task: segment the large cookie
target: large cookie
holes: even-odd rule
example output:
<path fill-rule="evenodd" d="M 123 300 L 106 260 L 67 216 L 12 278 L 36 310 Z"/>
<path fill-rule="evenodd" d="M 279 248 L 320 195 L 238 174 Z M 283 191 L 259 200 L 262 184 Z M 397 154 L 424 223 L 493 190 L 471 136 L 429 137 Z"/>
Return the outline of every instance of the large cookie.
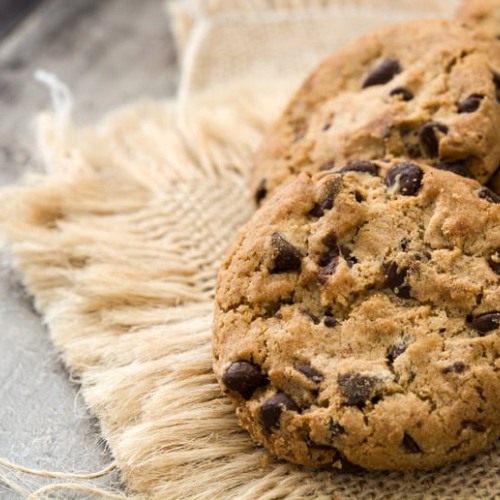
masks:
<path fill-rule="evenodd" d="M 479 34 L 496 40 L 500 40 L 500 0 L 464 0 L 457 11 L 456 15 L 456 19 L 463 23 L 468 28 L 475 29 Z M 489 186 L 498 193 L 500 193 L 500 167 L 492 176 L 489 182 Z M 500 75 L 495 75 L 497 84 L 500 85 Z"/>
<path fill-rule="evenodd" d="M 500 71 L 500 42 L 485 38 L 450 21 L 426 19 L 383 29 L 365 36 L 327 58 L 304 83 L 264 141 L 256 157 L 252 182 L 256 200 L 261 201 L 279 186 L 301 172 L 314 173 L 360 159 L 406 157 L 477 179 L 481 183 L 486 183 L 500 163 L 500 107 L 498 101 L 499 76 L 491 70 Z"/>
<path fill-rule="evenodd" d="M 213 343 L 214 371 L 222 387 L 236 406 L 239 421 L 252 437 L 278 457 L 305 465 L 341 467 L 349 463 L 371 469 L 399 469 L 430 468 L 466 457 L 482 449 L 500 436 L 500 197 L 473 180 L 408 161 L 358 162 L 344 167 L 339 173 L 303 174 L 264 205 L 244 227 L 222 267 L 218 279 Z"/>

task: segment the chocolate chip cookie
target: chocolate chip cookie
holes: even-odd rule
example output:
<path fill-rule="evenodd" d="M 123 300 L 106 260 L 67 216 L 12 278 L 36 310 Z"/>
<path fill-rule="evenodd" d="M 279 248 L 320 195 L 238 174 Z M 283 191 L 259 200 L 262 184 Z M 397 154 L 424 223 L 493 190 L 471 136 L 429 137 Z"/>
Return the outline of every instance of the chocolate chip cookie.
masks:
<path fill-rule="evenodd" d="M 478 34 L 500 41 L 500 0 L 464 0 L 460 6 L 456 14 L 456 19 L 465 25 L 465 27 L 476 30 Z M 500 167 L 492 176 L 488 184 L 491 189 L 500 194 Z M 500 100 L 500 75 L 497 71 L 493 73 L 497 89 L 497 100 Z"/>
<path fill-rule="evenodd" d="M 408 160 L 358 161 L 343 165 L 338 171 L 313 175 L 301 174 L 266 203 L 243 229 L 221 268 L 217 284 L 213 342 L 214 370 L 223 390 L 235 404 L 239 421 L 255 440 L 278 457 L 309 466 L 398 470 L 431 468 L 464 458 L 481 450 L 500 436 L 500 197 L 476 181 Z"/>
<path fill-rule="evenodd" d="M 261 202 L 280 185 L 302 172 L 313 174 L 320 171 L 334 169 L 350 161 L 380 158 L 406 157 L 486 183 L 500 163 L 500 108 L 499 101 L 500 42 L 483 37 L 455 22 L 440 20 L 424 20 L 383 29 L 364 36 L 326 59 L 304 83 L 264 141 L 256 157 L 252 183 L 256 202 Z"/>
<path fill-rule="evenodd" d="M 465 23 L 468 27 L 476 29 L 481 33 L 490 37 L 500 39 L 500 0 L 464 0 L 459 7 L 456 14 L 456 19 L 461 22 Z"/>

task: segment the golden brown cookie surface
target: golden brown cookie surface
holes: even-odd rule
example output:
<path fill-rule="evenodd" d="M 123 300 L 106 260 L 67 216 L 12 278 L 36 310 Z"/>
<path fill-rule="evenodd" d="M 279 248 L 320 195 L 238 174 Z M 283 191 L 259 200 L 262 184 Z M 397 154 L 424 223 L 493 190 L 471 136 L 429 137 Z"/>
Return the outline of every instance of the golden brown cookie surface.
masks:
<path fill-rule="evenodd" d="M 236 407 L 238 418 L 256 442 L 267 447 L 275 455 L 304 465 L 334 467 L 353 464 L 370 469 L 407 469 L 436 467 L 474 454 L 500 436 L 500 198 L 475 181 L 406 160 L 351 163 L 338 173 L 323 173 L 311 178 L 305 173 L 267 202 L 243 229 L 221 269 L 217 285 L 213 348 L 215 374 Z"/>

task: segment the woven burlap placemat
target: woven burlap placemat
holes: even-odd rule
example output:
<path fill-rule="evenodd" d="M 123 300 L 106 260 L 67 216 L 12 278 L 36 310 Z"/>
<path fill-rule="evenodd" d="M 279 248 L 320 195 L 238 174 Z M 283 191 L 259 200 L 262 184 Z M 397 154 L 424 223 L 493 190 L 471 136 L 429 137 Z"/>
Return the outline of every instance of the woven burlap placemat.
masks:
<path fill-rule="evenodd" d="M 90 410 L 98 418 L 130 497 L 167 499 L 386 498 L 494 498 L 498 492 L 500 452 L 497 444 L 471 460 L 432 472 L 398 473 L 315 471 L 274 460 L 238 427 L 231 404 L 222 396 L 211 370 L 210 346 L 213 290 L 218 266 L 235 233 L 254 211 L 247 185 L 252 155 L 267 127 L 276 117 L 292 89 L 323 55 L 366 29 L 410 17 L 451 14 L 456 2 L 364 1 L 272 1 L 200 1 L 169 2 L 179 49 L 183 55 L 181 88 L 178 101 L 137 103 L 114 112 L 92 127 L 75 127 L 69 117 L 69 100 L 53 85 L 57 106 L 54 113 L 40 117 L 37 136 L 47 173 L 27 177 L 23 183 L 1 191 L 0 229 L 5 244 L 73 377 L 77 377 Z"/>

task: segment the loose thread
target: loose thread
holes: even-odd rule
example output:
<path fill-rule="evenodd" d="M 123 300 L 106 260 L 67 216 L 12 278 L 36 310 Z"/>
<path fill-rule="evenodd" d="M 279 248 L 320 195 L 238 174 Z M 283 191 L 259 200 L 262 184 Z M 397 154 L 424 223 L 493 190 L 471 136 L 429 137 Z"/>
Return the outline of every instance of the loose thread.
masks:
<path fill-rule="evenodd" d="M 129 500 L 128 497 L 110 492 L 102 489 L 76 483 L 55 483 L 57 484 L 48 485 L 41 488 L 27 496 L 26 500 L 39 500 L 41 496 L 52 492 L 64 490 L 73 491 L 77 491 L 91 494 L 94 496 L 99 496 L 102 498 L 112 500 Z"/>
<path fill-rule="evenodd" d="M 104 476 L 116 469 L 116 463 L 114 462 L 103 469 L 95 473 L 87 474 L 61 473 L 28 468 L 14 464 L 4 459 L 0 458 L 0 465 L 9 469 L 27 474 L 35 475 L 40 477 L 52 479 L 58 479 L 87 480 L 96 479 Z"/>
<path fill-rule="evenodd" d="M 107 499 L 114 500 L 128 500 L 128 497 L 85 484 L 80 484 L 76 482 L 70 482 L 51 484 L 41 487 L 33 492 L 20 485 L 7 476 L 4 472 L 0 471 L 0 481 L 16 492 L 24 496 L 28 500 L 34 500 L 39 499 L 43 495 L 62 490 L 79 491 L 87 493 Z M 15 464 L 5 459 L 0 458 L 0 466 L 4 467 L 10 470 L 43 478 L 48 479 L 73 480 L 74 481 L 98 479 L 107 475 L 116 469 L 116 462 L 112 463 L 100 471 L 88 474 L 81 474 L 57 472 L 53 472 L 29 468 Z"/>

